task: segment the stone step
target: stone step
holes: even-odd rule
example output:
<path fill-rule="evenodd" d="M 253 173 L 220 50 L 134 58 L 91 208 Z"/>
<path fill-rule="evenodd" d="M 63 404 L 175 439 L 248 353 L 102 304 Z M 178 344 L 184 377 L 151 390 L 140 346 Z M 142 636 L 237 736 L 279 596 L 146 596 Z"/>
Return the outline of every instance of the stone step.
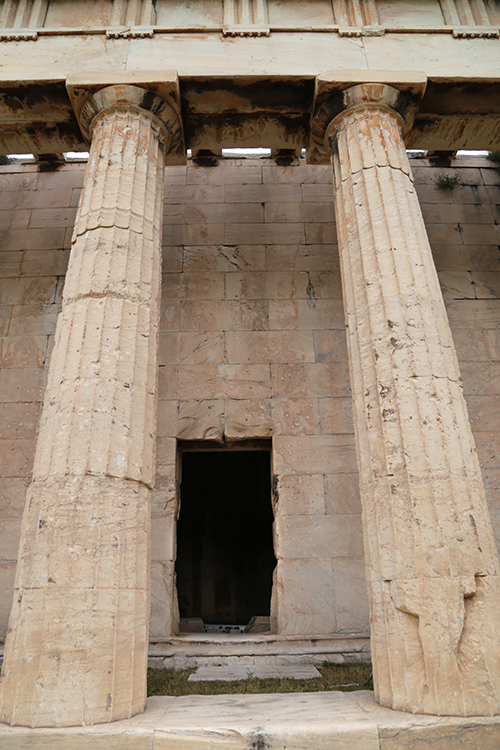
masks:
<path fill-rule="evenodd" d="M 193 674 L 189 676 L 188 681 L 192 682 L 217 681 L 234 681 L 255 678 L 265 679 L 270 678 L 289 678 L 298 680 L 313 679 L 322 676 L 317 668 L 312 664 L 293 664 L 278 666 L 265 664 L 249 665 L 213 666 L 200 666 Z"/>
<path fill-rule="evenodd" d="M 161 696 L 149 698 L 144 713 L 127 720 L 85 727 L 31 729 L 0 724 L 0 747 L 4 750 L 25 750 L 29 748 L 48 750 L 246 750 L 258 748 L 266 750 L 398 750 L 497 750 L 500 746 L 500 717 L 447 717 L 427 716 L 396 711 L 376 705 L 372 691 L 359 691 L 350 693 L 328 692 L 284 694 L 264 694 Z"/>

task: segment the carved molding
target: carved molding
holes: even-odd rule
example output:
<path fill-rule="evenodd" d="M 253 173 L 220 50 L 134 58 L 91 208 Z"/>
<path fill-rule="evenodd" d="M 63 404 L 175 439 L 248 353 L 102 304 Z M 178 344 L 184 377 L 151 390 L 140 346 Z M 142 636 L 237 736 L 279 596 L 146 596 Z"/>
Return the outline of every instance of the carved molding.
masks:
<path fill-rule="evenodd" d="M 154 34 L 154 28 L 149 28 L 145 29 L 141 28 L 125 28 L 123 29 L 117 28 L 106 29 L 106 38 L 111 39 L 134 38 L 153 38 Z"/>
<path fill-rule="evenodd" d="M 19 29 L 18 31 L 12 32 L 0 32 L 0 42 L 23 41 L 36 41 L 38 38 L 38 33 L 30 30 L 28 31 L 24 29 Z"/>
<path fill-rule="evenodd" d="M 63 3 L 46 0 L 0 0 L 0 28 L 3 33 L 0 39 L 7 41 L 36 40 L 32 33 L 57 35 L 76 32 L 81 33 L 104 34 L 110 39 L 147 38 L 162 32 L 188 31 L 203 28 L 209 33 L 222 33 L 226 37 L 264 37 L 275 31 L 320 31 L 353 38 L 382 35 L 386 33 L 450 33 L 455 38 L 474 38 L 495 39 L 499 37 L 500 21 L 500 3 L 496 0 L 439 0 L 439 6 L 434 2 L 428 13 L 423 15 L 417 27 L 410 8 L 394 6 L 394 13 L 388 5 L 377 0 L 333 0 L 322 22 L 312 26 L 305 3 L 296 3 L 287 15 L 269 0 L 213 0 L 210 21 L 203 15 L 209 4 L 204 0 L 193 1 L 187 14 L 189 0 L 115 0 L 97 10 L 95 4 L 89 3 L 88 13 L 82 13 L 83 3 L 78 0 L 67 0 Z M 157 6 L 159 16 L 168 22 L 157 27 Z M 173 8 L 172 25 L 168 24 L 169 8 Z"/>
<path fill-rule="evenodd" d="M 453 28 L 453 38 L 484 38 L 488 39 L 493 38 L 499 38 L 500 33 L 498 28 L 467 27 Z"/>
<path fill-rule="evenodd" d="M 253 27 L 234 26 L 230 27 L 224 27 L 222 31 L 223 36 L 230 37 L 260 37 L 264 36 L 269 37 L 270 35 L 270 31 L 269 27 Z"/>

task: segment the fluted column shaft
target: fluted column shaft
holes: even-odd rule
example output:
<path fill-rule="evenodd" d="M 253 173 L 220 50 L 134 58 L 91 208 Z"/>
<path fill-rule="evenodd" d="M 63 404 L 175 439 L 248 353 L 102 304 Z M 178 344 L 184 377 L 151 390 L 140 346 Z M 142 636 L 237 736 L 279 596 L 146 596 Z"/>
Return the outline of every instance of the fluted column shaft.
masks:
<path fill-rule="evenodd" d="M 408 711 L 445 715 L 495 714 L 500 712 L 500 609 L 499 564 L 451 333 L 401 133 L 403 119 L 392 106 L 398 97 L 388 85 L 359 85 L 344 93 L 345 110 L 329 125 L 328 134 L 332 150 L 336 206 L 362 503 L 367 577 L 371 612 L 372 646 L 376 699 L 383 705 Z"/>
<path fill-rule="evenodd" d="M 84 113 L 92 132 L 90 155 L 76 222 L 60 318 L 58 322 L 36 452 L 32 484 L 29 489 L 23 521 L 19 559 L 2 679 L 0 721 L 27 726 L 70 726 L 118 720 L 142 711 L 145 705 L 149 606 L 149 498 L 154 478 L 156 423 L 156 358 L 161 276 L 161 238 L 165 141 L 169 137 L 159 118 L 139 105 L 144 92 L 130 87 L 133 103 L 127 104 L 127 93 L 110 86 L 91 100 Z"/>

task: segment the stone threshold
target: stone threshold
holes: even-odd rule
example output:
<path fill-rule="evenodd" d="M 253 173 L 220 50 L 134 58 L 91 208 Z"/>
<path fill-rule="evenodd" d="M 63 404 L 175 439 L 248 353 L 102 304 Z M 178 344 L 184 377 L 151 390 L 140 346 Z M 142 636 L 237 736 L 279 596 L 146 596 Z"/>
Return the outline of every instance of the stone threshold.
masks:
<path fill-rule="evenodd" d="M 325 661 L 338 664 L 366 662 L 371 660 L 370 637 L 366 634 L 358 634 L 323 636 L 280 636 L 272 634 L 233 634 L 185 633 L 161 642 L 156 641 L 149 644 L 148 659 L 148 667 L 156 669 L 187 669 L 205 666 L 267 665 L 276 667 L 291 664 L 309 664 L 320 665 Z M 3 661 L 3 645 L 0 645 L 0 667 Z"/>
<path fill-rule="evenodd" d="M 277 666 L 292 663 L 320 664 L 324 661 L 339 663 L 366 662 L 371 659 L 369 635 L 357 633 L 325 636 L 282 636 L 274 634 L 235 634 L 187 633 L 172 637 L 166 641 L 150 643 L 148 664 L 151 668 L 183 669 L 209 665 L 226 666 L 242 663 L 249 664 L 263 663 Z"/>
<path fill-rule="evenodd" d="M 442 717 L 418 715 L 395 711 L 377 705 L 371 691 L 344 692 L 327 692 L 263 695 L 233 695 L 165 697 L 149 697 L 145 713 L 127 720 L 87 727 L 31 729 L 0 724 L 0 747 L 4 750 L 35 748 L 55 750 L 217 750 L 333 750 L 412 750 L 455 750 L 461 748 L 472 750 L 497 750 L 500 746 L 500 717 Z"/>

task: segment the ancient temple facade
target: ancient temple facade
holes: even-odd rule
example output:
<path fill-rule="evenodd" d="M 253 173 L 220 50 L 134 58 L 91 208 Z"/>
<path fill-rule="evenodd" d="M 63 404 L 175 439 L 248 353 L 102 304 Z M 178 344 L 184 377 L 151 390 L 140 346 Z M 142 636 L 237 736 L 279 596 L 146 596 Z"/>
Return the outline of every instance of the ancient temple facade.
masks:
<path fill-rule="evenodd" d="M 412 2 L 230 0 L 77 2 L 5 0 L 0 6 L 0 140 L 4 154 L 34 153 L 35 162 L 0 166 L 2 247 L 0 264 L 2 497 L 0 506 L 1 636 L 6 638 L 0 690 L 0 721 L 28 727 L 76 726 L 124 719 L 144 710 L 146 664 L 175 668 L 202 663 L 373 660 L 376 700 L 397 711 L 454 716 L 488 716 L 500 714 L 500 596 L 498 496 L 499 271 L 499 171 L 483 156 L 454 158 L 458 149 L 500 150 L 499 53 L 500 8 L 495 0 L 416 0 Z M 233 148 L 266 148 L 259 158 L 230 157 Z M 85 151 L 89 160 L 68 162 L 62 154 Z"/>

